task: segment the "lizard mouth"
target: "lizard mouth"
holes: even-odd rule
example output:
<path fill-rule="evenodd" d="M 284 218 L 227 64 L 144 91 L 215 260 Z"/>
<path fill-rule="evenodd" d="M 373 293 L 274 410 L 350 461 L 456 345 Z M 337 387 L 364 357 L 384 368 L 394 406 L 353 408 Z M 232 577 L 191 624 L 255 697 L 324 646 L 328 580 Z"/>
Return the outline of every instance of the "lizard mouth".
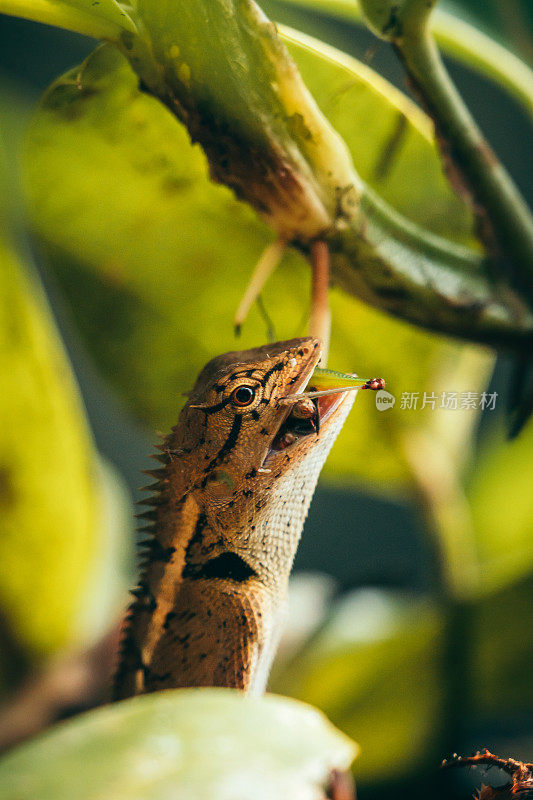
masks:
<path fill-rule="evenodd" d="M 328 380 L 324 381 L 323 376 L 315 371 L 320 355 L 316 343 L 303 366 L 285 381 L 281 394 L 277 396 L 278 407 L 281 413 L 277 428 L 274 432 L 263 461 L 263 468 L 279 452 L 292 448 L 312 437 L 319 437 L 324 429 L 335 415 L 351 392 L 346 392 L 346 387 L 341 388 L 340 392 L 331 391 L 331 379 L 328 373 Z M 334 373 L 335 377 L 344 378 L 340 373 Z M 320 396 L 316 397 L 308 396 L 318 392 Z M 343 381 L 341 379 L 337 385 L 342 386 Z M 297 367 L 296 359 L 293 366 Z"/>
<path fill-rule="evenodd" d="M 312 435 L 319 435 L 321 428 L 332 416 L 346 398 L 344 394 L 333 394 L 324 397 L 309 399 L 302 395 L 302 400 L 297 402 L 290 408 L 270 446 L 270 452 L 278 452 L 295 444 L 303 438 Z M 311 391 L 316 391 L 319 387 L 313 385 L 307 388 Z"/>

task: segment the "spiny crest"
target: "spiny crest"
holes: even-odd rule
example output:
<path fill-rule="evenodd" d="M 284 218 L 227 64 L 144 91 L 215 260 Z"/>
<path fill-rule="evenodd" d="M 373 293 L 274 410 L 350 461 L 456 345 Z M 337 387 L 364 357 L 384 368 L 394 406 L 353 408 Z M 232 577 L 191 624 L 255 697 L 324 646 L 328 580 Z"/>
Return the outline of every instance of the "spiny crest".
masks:
<path fill-rule="evenodd" d="M 155 522 L 157 519 L 157 512 L 154 510 L 149 510 L 135 515 L 135 519 L 147 520 Z"/>
<path fill-rule="evenodd" d="M 168 501 L 168 488 L 169 480 L 167 476 L 167 466 L 151 470 L 142 470 L 143 474 L 156 478 L 155 482 L 140 488 L 140 491 L 146 491 L 151 493 L 149 497 L 137 501 L 136 505 L 148 507 L 148 510 L 143 511 L 136 515 L 136 519 L 145 520 L 149 523 L 138 528 L 139 533 L 149 534 L 149 538 L 138 543 L 139 565 L 141 572 L 141 585 L 145 569 L 153 561 L 159 559 L 162 548 L 155 536 L 155 524 L 157 520 L 157 508 Z"/>
<path fill-rule="evenodd" d="M 124 620 L 124 627 L 120 649 L 120 662 L 123 666 L 128 652 L 131 625 L 136 613 L 141 606 L 153 611 L 155 600 L 151 596 L 146 584 L 146 571 L 149 565 L 157 560 L 167 560 L 170 556 L 168 551 L 160 544 L 155 535 L 155 524 L 157 520 L 157 508 L 166 501 L 167 497 L 168 480 L 166 466 L 170 463 L 171 458 L 165 445 L 155 445 L 164 452 L 151 456 L 165 465 L 154 470 L 144 470 L 143 473 L 155 479 L 154 483 L 141 488 L 140 491 L 151 491 L 151 496 L 135 503 L 149 508 L 136 515 L 136 519 L 148 521 L 147 525 L 142 525 L 137 531 L 142 534 L 148 534 L 147 538 L 138 543 L 138 568 L 139 580 L 137 586 L 130 591 L 134 599 L 130 604 Z M 122 678 L 117 673 L 117 686 Z"/>
<path fill-rule="evenodd" d="M 166 478 L 167 472 L 165 468 L 158 468 L 151 470 L 142 470 L 142 474 L 144 474 L 155 478 L 159 481 L 165 480 L 169 480 Z"/>

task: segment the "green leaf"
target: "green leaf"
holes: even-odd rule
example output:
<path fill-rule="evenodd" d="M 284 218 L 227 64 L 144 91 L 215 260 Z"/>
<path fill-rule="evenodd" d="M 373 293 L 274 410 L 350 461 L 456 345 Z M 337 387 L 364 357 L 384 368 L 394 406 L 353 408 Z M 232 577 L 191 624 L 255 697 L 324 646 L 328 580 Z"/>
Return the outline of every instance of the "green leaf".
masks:
<path fill-rule="evenodd" d="M 103 479 L 78 390 L 43 291 L 15 229 L 18 206 L 17 196 L 0 157 L 0 280 L 3 301 L 0 307 L 0 412 L 3 423 L 0 430 L 0 601 L 2 622 L 0 674 L 1 688 L 20 682 L 28 670 L 65 647 L 86 646 L 107 630 L 123 598 L 125 579 L 116 569 L 112 576 L 103 574 L 102 558 L 109 554 L 115 540 L 125 541 L 131 530 L 124 513 L 126 501 L 108 472 Z M 17 130 L 15 117 L 21 95 L 3 91 L 4 98 L 13 97 L 8 105 L 12 120 L 1 119 L 3 132 Z"/>
<path fill-rule="evenodd" d="M 487 716 L 492 719 L 529 718 L 533 712 L 533 703 L 530 690 L 533 653 L 533 610 L 531 600 L 533 589 L 533 539 L 532 535 L 533 499 L 531 488 L 533 484 L 533 425 L 531 421 L 518 438 L 509 441 L 502 430 L 486 442 L 480 453 L 467 489 L 475 532 L 480 568 L 482 596 L 472 609 L 470 626 L 472 654 L 472 701 L 477 717 Z"/>
<path fill-rule="evenodd" d="M 280 691 L 320 707 L 342 731 L 358 740 L 362 752 L 355 765 L 356 782 L 366 782 L 405 777 L 437 755 L 434 750 L 439 732 L 438 719 L 441 712 L 442 688 L 440 670 L 443 642 L 443 623 L 434 607 L 424 600 L 373 589 L 363 589 L 346 595 L 333 607 L 329 621 L 288 664 L 274 669 L 271 686 L 274 691 Z"/>
<path fill-rule="evenodd" d="M 332 768 L 347 770 L 357 751 L 355 744 L 338 731 L 316 710 L 289 699 L 272 696 L 252 698 L 228 689 L 184 689 L 146 695 L 89 713 L 61 725 L 33 742 L 18 749 L 0 761 L 0 794 L 6 792 L 19 800 L 101 800 L 110 796 L 115 800 L 192 800 L 261 800 L 298 797 L 307 800 L 320 797 Z"/>
<path fill-rule="evenodd" d="M 0 503 L 2 510 L 0 526 L 0 600 L 3 610 L 21 645 L 36 656 L 50 653 L 76 638 L 75 627 L 79 584 L 84 580 L 87 562 L 93 557 L 97 519 L 92 443 L 86 425 L 80 400 L 41 291 L 24 273 L 13 247 L 5 240 L 0 243 L 0 277 L 3 300 L 0 315 L 0 361 L 1 383 L 0 413 L 4 421 L 0 435 Z"/>
<path fill-rule="evenodd" d="M 533 589 L 533 541 L 532 537 L 533 501 L 531 490 L 533 483 L 533 425 L 531 421 L 518 438 L 508 441 L 502 429 L 487 437 L 474 465 L 466 492 L 470 508 L 479 568 L 479 582 L 478 591 L 468 609 L 468 637 L 463 646 L 468 648 L 470 658 L 472 711 L 479 726 L 485 720 L 528 719 L 533 712 L 533 702 L 530 691 L 533 654 L 533 609 L 531 601 Z"/>
<path fill-rule="evenodd" d="M 533 593 L 533 577 L 530 571 L 521 581 L 509 584 L 485 597 L 473 607 L 469 620 L 469 642 L 471 650 L 471 701 L 477 724 L 482 724 L 482 719 L 499 720 L 505 729 L 505 720 L 530 720 L 533 713 L 533 699 L 531 695 L 531 666 L 533 659 L 533 612 L 531 600 Z"/>
<path fill-rule="evenodd" d="M 46 243 L 57 274 L 72 305 L 86 340 L 103 372 L 142 421 L 161 431 L 175 424 L 182 397 L 207 359 L 223 351 L 252 346 L 264 340 L 266 324 L 254 309 L 239 341 L 234 340 L 231 322 L 250 272 L 271 235 L 248 207 L 237 202 L 228 190 L 208 182 L 205 158 L 198 147 L 192 147 L 184 130 L 158 101 L 138 91 L 136 77 L 121 55 L 109 47 L 97 50 L 82 67 L 61 78 L 48 92 L 31 128 L 26 157 L 29 210 L 36 231 Z M 372 394 L 362 393 L 329 462 L 331 476 L 378 480 L 390 490 L 409 477 L 398 439 L 403 432 L 430 423 L 439 411 L 406 411 L 399 408 L 402 391 L 429 392 L 453 387 L 459 347 L 448 341 L 422 333 L 336 291 L 332 293 L 333 333 L 330 364 L 338 369 L 385 377 L 398 402 L 392 411 L 377 412 Z M 382 194 L 407 209 L 412 191 L 410 212 L 419 221 L 462 238 L 468 237 L 469 218 L 440 175 L 440 168 L 426 119 L 412 104 L 362 66 L 359 73 L 318 55 L 292 40 L 291 47 L 333 121 L 346 132 L 351 149 L 371 176 L 400 121 L 404 132 L 389 170 L 377 176 Z M 280 339 L 302 334 L 308 309 L 308 268 L 303 259 L 291 251 L 262 295 Z M 468 390 L 475 390 L 479 366 L 489 358 L 475 350 L 461 348 L 472 357 Z M 366 127 L 351 124 L 358 113 L 368 120 Z M 452 418 L 459 425 L 461 410 Z"/>
<path fill-rule="evenodd" d="M 136 31 L 136 26 L 126 11 L 127 4 L 122 5 L 114 0 L 0 0 L 0 13 L 6 14 L 60 27 L 89 36 L 115 41 L 120 40 L 125 34 L 130 37 Z"/>
<path fill-rule="evenodd" d="M 470 68 L 491 79 L 502 86 L 521 103 L 528 113 L 533 116 L 533 72 L 527 64 L 508 49 L 467 21 L 438 6 L 434 12 L 433 32 L 438 43 L 445 53 L 452 56 Z M 263 4 L 267 12 L 272 18 L 277 19 L 283 17 L 283 10 L 287 9 L 294 13 L 300 10 L 300 17 L 305 20 L 306 30 L 310 25 L 314 34 L 321 37 L 326 34 L 319 21 L 315 22 L 315 11 L 342 20 L 346 23 L 362 24 L 361 13 L 356 0 L 275 0 Z M 484 19 L 487 10 L 483 8 Z"/>
<path fill-rule="evenodd" d="M 97 527 L 93 534 L 95 542 L 93 557 L 86 562 L 84 580 L 77 589 L 75 643 L 85 646 L 98 641 L 123 615 L 129 589 L 134 585 L 138 577 L 137 552 L 135 545 L 135 524 L 131 495 L 122 477 L 115 467 L 100 457 L 95 465 L 98 495 L 98 512 Z"/>
<path fill-rule="evenodd" d="M 483 447 L 467 490 L 475 532 L 484 592 L 495 592 L 529 574 L 533 571 L 533 539 L 531 535 L 533 515 L 533 496 L 530 489 L 533 484 L 533 424 L 530 423 L 520 436 L 510 441 L 505 439 L 505 435 L 502 431 Z"/>

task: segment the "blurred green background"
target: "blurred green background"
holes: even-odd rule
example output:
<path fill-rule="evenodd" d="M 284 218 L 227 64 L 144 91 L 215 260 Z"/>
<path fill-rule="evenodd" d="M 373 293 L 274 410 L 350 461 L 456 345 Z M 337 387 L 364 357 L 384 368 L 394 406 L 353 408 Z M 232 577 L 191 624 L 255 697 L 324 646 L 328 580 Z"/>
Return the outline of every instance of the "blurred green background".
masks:
<path fill-rule="evenodd" d="M 77 70 L 54 87 L 27 132 L 37 101 L 51 82 L 80 63 L 95 47 L 92 40 L 22 20 L 0 17 L 0 115 L 4 149 L 1 259 L 5 268 L 2 378 L 5 430 L 0 439 L 0 602 L 1 679 L 5 698 L 12 698 L 36 671 L 98 643 L 117 623 L 133 573 L 133 510 L 157 431 L 166 431 L 178 416 L 181 396 L 205 361 L 222 350 L 252 346 L 265 338 L 265 322 L 255 309 L 238 343 L 233 339 L 231 321 L 246 279 L 271 234 L 224 189 L 207 185 L 203 158 L 165 110 L 137 92 L 134 78 L 121 59 L 102 54 L 87 65 L 84 80 L 94 88 L 74 119 L 62 99 L 72 88 Z M 511 443 L 505 439 L 505 410 L 513 391 L 515 363 L 481 349 L 422 333 L 334 292 L 331 368 L 384 376 L 397 401 L 393 411 L 378 412 L 369 393 L 359 398 L 317 490 L 296 560 L 291 624 L 272 677 L 273 690 L 313 702 L 362 746 L 355 767 L 359 798 L 468 798 L 480 780 L 476 775 L 436 773 L 440 760 L 453 751 L 467 753 L 482 747 L 532 761 L 533 746 L 531 661 L 533 654 L 533 481 L 532 425 Z M 323 109 L 349 143 L 358 171 L 402 212 L 460 242 L 471 238 L 472 217 L 447 187 L 424 120 L 389 89 L 375 93 L 359 73 L 347 89 L 339 78 L 294 46 L 293 54 Z M 472 112 L 530 203 L 533 198 L 531 119 L 526 109 L 499 84 L 455 59 L 448 66 Z M 405 92 L 404 76 L 391 50 L 357 23 L 301 3 L 272 0 L 262 5 L 270 16 L 350 53 Z M 444 5 L 532 64 L 533 10 L 528 2 L 481 2 Z M 262 297 L 280 339 L 304 333 L 308 272 L 302 258 L 289 254 Z M 498 392 L 495 411 L 402 410 L 403 392 Z M 398 106 L 406 116 L 406 134 L 397 170 L 384 179 L 371 170 L 380 140 L 389 136 Z M 70 711 L 97 701 L 100 689 L 71 703 Z M 106 82 L 102 64 L 114 78 Z"/>

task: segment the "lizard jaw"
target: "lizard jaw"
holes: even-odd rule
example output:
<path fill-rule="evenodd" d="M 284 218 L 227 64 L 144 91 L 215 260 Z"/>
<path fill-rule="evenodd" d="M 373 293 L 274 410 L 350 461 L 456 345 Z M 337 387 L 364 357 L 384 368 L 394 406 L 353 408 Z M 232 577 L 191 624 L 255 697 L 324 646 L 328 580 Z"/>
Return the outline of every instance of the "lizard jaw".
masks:
<path fill-rule="evenodd" d="M 303 418 L 294 414 L 297 403 L 289 407 L 282 420 L 270 444 L 263 466 L 267 463 L 274 453 L 290 448 L 294 445 L 312 435 L 319 437 L 325 424 L 331 420 L 340 409 L 344 401 L 353 393 L 348 392 L 340 394 L 332 394 L 311 400 L 315 410 Z M 306 398 L 303 391 L 310 378 L 301 383 L 302 399 Z"/>
<path fill-rule="evenodd" d="M 318 347 L 318 353 L 315 348 L 306 364 L 299 364 L 299 371 L 292 377 L 287 382 L 284 393 L 276 398 L 276 401 L 284 399 L 284 394 L 300 394 L 304 397 L 303 393 L 310 380 L 316 366 L 320 359 L 321 351 L 322 347 Z M 264 467 L 271 456 L 276 452 L 285 448 L 282 444 L 283 438 L 289 432 L 286 430 L 287 424 L 293 415 L 294 405 L 289 405 L 284 408 L 279 421 L 274 432 L 261 466 Z M 313 400 L 316 410 L 316 416 L 317 424 L 309 426 L 311 430 L 304 430 L 304 423 L 310 420 L 299 420 L 299 428 L 298 435 L 300 436 L 318 432 L 319 415 L 318 406 Z M 293 359 L 295 368 L 298 366 L 295 359 Z"/>

